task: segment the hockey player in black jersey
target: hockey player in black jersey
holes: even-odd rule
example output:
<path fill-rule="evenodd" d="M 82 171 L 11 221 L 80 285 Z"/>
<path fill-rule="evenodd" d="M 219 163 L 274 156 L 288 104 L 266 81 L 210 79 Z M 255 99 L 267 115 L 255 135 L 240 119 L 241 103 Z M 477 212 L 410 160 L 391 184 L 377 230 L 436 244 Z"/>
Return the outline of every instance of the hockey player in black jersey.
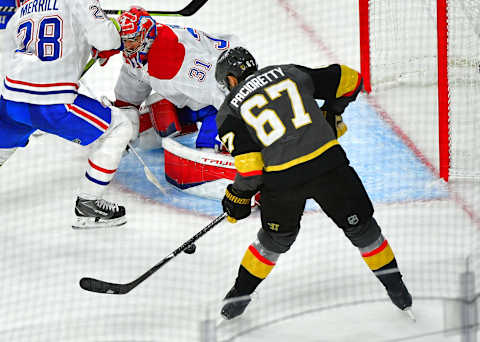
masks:
<path fill-rule="evenodd" d="M 409 310 L 412 304 L 412 298 L 404 284 L 393 252 L 373 216 L 374 209 L 362 183 L 336 139 L 347 131 L 341 115 L 350 102 L 355 100 L 362 87 L 362 79 L 359 73 L 344 65 L 334 64 L 324 68 L 313 69 L 293 64 L 271 66 L 258 70 L 254 57 L 244 48 L 239 47 L 224 51 L 219 57 L 216 68 L 216 80 L 228 94 L 216 117 L 220 138 L 234 158 L 237 174 L 233 184 L 228 185 L 222 204 L 230 222 L 246 218 L 251 213 L 250 198 L 260 190 L 260 201 L 262 226 L 257 235 L 257 239 L 249 246 L 243 258 L 234 285 L 227 294 L 221 313 L 226 320 L 242 315 L 250 301 L 249 296 L 268 275 L 282 253 L 287 252 L 295 240 L 300 228 L 300 222 L 307 198 L 313 198 L 359 251 L 368 266 L 384 286 L 393 303 L 401 310 Z M 317 105 L 316 99 L 326 100 L 321 108 Z"/>

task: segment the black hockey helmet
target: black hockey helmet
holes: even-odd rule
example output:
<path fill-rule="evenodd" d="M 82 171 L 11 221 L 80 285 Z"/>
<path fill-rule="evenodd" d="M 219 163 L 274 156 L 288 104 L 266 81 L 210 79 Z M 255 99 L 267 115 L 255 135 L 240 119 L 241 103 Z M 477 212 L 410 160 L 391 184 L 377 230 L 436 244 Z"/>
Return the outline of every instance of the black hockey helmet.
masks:
<path fill-rule="evenodd" d="M 254 58 L 249 51 L 242 47 L 237 47 L 223 51 L 218 58 L 216 66 L 215 77 L 218 83 L 224 88 L 229 89 L 228 84 L 227 76 L 232 75 L 238 79 L 239 83 L 258 70 L 257 64 Z"/>

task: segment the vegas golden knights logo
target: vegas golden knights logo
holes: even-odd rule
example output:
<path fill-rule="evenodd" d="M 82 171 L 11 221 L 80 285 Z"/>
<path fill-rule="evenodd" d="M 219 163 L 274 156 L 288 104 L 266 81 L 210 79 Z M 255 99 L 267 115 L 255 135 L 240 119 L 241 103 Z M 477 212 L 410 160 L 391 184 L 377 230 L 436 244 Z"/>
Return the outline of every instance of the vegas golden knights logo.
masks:
<path fill-rule="evenodd" d="M 280 225 L 275 223 L 269 223 L 271 222 L 267 223 L 268 226 L 270 230 L 277 231 L 278 231 Z"/>

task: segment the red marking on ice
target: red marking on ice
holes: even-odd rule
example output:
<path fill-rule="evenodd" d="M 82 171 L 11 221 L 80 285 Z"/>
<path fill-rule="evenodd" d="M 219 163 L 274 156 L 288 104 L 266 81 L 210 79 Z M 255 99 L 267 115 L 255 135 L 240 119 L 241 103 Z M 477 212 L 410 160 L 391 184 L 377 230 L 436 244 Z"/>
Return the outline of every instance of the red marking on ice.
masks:
<path fill-rule="evenodd" d="M 416 156 L 422 163 L 428 167 L 435 177 L 440 178 L 439 172 L 408 136 L 394 121 L 387 112 L 386 110 L 379 105 L 374 96 L 370 95 L 366 97 L 368 102 L 377 112 L 381 118 L 385 121 L 404 143 Z M 328 57 L 330 63 L 334 63 L 339 60 L 335 53 L 331 50 L 315 32 L 314 28 L 289 4 L 288 0 L 277 0 L 277 2 L 306 34 L 311 41 Z M 447 184 L 447 188 L 451 198 L 470 218 L 475 225 L 480 229 L 480 217 L 453 188 L 448 182 Z"/>

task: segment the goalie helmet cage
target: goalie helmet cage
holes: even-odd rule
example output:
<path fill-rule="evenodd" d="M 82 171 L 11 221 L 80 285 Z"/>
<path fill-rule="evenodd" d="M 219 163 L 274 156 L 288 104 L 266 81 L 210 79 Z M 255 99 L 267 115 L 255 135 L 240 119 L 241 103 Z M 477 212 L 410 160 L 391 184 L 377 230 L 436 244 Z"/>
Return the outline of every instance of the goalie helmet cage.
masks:
<path fill-rule="evenodd" d="M 479 141 L 474 131 L 478 124 L 480 103 L 477 99 L 480 82 L 479 65 L 479 35 L 480 1 L 470 0 L 408 0 L 404 1 L 386 0 L 359 0 L 360 28 L 360 62 L 366 91 L 375 93 L 389 88 L 407 86 L 411 88 L 428 87 L 432 88 L 424 102 L 425 106 L 436 107 L 431 114 L 435 116 L 432 122 L 438 129 L 434 152 L 426 157 L 437 162 L 435 168 L 443 180 L 458 179 L 480 180 L 479 161 L 480 156 Z M 419 116 L 426 115 L 421 105 L 417 112 L 410 115 Z"/>

